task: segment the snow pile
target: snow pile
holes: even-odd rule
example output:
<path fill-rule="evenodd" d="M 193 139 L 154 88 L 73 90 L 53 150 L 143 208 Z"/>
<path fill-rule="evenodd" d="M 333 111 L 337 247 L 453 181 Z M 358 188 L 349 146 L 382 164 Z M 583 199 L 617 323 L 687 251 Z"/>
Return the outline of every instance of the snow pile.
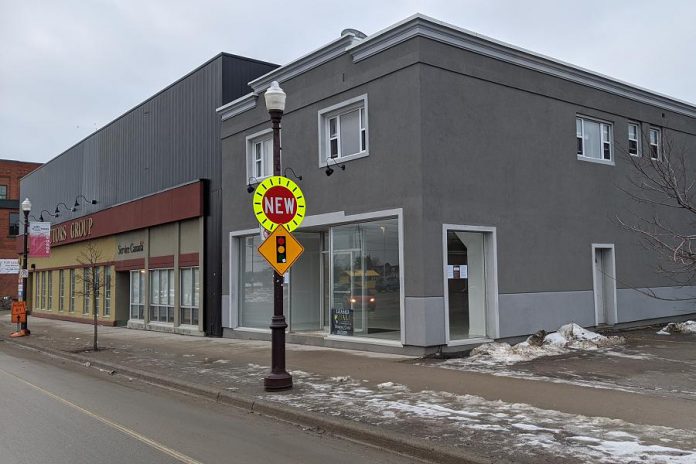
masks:
<path fill-rule="evenodd" d="M 556 332 L 546 335 L 543 344 L 556 346 L 564 348 L 587 350 L 592 350 L 600 348 L 618 345 L 625 343 L 625 338 L 618 336 L 604 336 L 594 332 L 585 329 L 574 323 L 564 325 Z"/>
<path fill-rule="evenodd" d="M 495 342 L 479 346 L 471 351 L 470 359 L 483 363 L 512 364 L 519 362 L 532 360 L 540 357 L 564 354 L 570 349 L 577 350 L 594 350 L 606 347 L 623 344 L 625 341 L 623 337 L 615 336 L 604 336 L 585 329 L 574 323 L 561 326 L 557 332 L 547 334 L 543 331 L 538 332 L 530 337 L 524 342 L 512 346 L 506 343 Z"/>
<path fill-rule="evenodd" d="M 679 323 L 671 323 L 667 324 L 664 328 L 657 332 L 657 334 L 662 335 L 667 335 L 679 333 L 688 334 L 696 334 L 696 321 L 689 320 L 685 322 Z"/>
<path fill-rule="evenodd" d="M 508 365 L 531 360 L 545 356 L 559 355 L 564 353 L 563 349 L 553 345 L 539 346 L 530 345 L 527 341 L 512 346 L 507 343 L 493 342 L 487 344 L 481 345 L 473 349 L 470 354 L 470 359 L 480 363 L 491 364 L 504 364 Z"/>

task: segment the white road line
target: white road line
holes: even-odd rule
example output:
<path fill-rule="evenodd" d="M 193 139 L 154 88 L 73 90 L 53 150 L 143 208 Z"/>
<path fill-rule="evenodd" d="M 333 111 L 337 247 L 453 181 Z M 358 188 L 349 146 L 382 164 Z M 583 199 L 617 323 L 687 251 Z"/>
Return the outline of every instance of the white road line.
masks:
<path fill-rule="evenodd" d="M 71 402 L 44 389 L 12 373 L 0 368 L 0 371 L 12 377 L 38 391 L 78 411 L 103 423 L 143 443 L 172 457 L 185 464 L 202 464 L 202 463 L 184 454 L 170 448 L 158 442 L 144 436 L 135 431 L 123 426 Z"/>

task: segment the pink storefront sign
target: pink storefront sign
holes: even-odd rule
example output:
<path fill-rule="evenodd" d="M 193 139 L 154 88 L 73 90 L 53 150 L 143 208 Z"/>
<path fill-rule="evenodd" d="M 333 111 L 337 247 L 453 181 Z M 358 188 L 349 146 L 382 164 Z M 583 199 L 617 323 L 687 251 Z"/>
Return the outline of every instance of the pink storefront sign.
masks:
<path fill-rule="evenodd" d="M 50 257 L 50 234 L 51 224 L 48 222 L 29 222 L 29 257 Z"/>

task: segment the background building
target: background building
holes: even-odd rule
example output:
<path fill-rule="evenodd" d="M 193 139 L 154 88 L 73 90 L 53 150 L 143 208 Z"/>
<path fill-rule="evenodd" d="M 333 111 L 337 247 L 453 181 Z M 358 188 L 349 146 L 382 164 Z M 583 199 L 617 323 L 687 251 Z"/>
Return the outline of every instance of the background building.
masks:
<path fill-rule="evenodd" d="M 42 164 L 10 160 L 0 160 L 0 259 L 17 259 L 16 244 L 16 236 L 23 232 L 20 229 L 20 202 L 19 193 L 20 179 L 40 166 Z M 18 295 L 18 276 L 14 274 L 0 274 L 0 297 L 9 296 L 16 299 Z"/>
<path fill-rule="evenodd" d="M 249 91 L 247 82 L 275 68 L 273 64 L 222 53 L 67 150 L 21 181 L 21 193 L 32 200 L 32 215 L 52 221 L 53 257 L 31 259 L 30 293 L 41 300 L 33 302 L 35 316 L 49 315 L 62 318 L 92 319 L 77 302 L 73 314 L 69 314 L 70 304 L 60 311 L 66 300 L 81 297 L 71 279 L 72 271 L 81 272 L 85 266 L 77 261 L 87 242 L 94 240 L 102 255 L 102 272 L 111 272 L 114 307 L 101 316 L 105 323 L 126 324 L 158 330 L 172 330 L 181 324 L 196 326 L 200 333 L 220 336 L 221 242 L 221 171 L 219 125 L 215 109 Z M 192 285 L 193 273 L 205 286 L 200 288 L 201 313 L 194 324 L 184 285 Z M 187 313 L 172 314 L 173 308 L 187 305 Z M 144 277 L 140 280 L 132 276 L 135 269 Z M 122 248 L 131 250 L 127 260 Z M 133 260 L 127 265 L 122 261 Z"/>
<path fill-rule="evenodd" d="M 263 178 L 270 174 L 270 125 L 262 94 L 275 79 L 288 95 L 282 123 L 283 168 L 291 167 L 304 177 L 300 184 L 307 201 L 307 217 L 296 234 L 306 251 L 291 271 L 285 292 L 291 340 L 330 345 L 423 352 L 555 329 L 571 320 L 587 327 L 694 313 L 691 301 L 668 301 L 696 295 L 696 288 L 679 286 L 657 271 L 657 257 L 640 245 L 637 235 L 619 226 L 617 219 L 635 212 L 649 217 L 653 208 L 633 202 L 622 190 L 633 172 L 631 156 L 661 162 L 666 139 L 696 154 L 696 106 L 629 85 L 417 14 L 369 37 L 350 29 L 328 45 L 249 83 L 254 92 L 218 109 L 222 121 L 224 230 L 223 327 L 229 336 L 266 337 L 272 308 L 271 269 L 256 252 L 260 239 L 249 196 L 243 194 L 248 177 Z M 353 335 L 331 333 L 331 311 L 348 307 L 353 313 Z M 667 300 L 649 299 L 640 289 L 656 292 Z"/>

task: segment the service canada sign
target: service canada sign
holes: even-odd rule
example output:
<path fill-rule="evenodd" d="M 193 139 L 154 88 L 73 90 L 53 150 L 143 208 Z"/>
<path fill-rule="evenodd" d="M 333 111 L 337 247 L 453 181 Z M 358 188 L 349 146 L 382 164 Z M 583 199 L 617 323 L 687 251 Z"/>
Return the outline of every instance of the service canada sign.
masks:
<path fill-rule="evenodd" d="M 290 232 L 298 227 L 305 217 L 306 205 L 304 195 L 298 186 L 290 179 L 280 176 L 273 176 L 266 179 L 257 186 L 253 198 L 253 207 L 255 215 L 261 226 L 271 232 L 281 223 Z"/>

